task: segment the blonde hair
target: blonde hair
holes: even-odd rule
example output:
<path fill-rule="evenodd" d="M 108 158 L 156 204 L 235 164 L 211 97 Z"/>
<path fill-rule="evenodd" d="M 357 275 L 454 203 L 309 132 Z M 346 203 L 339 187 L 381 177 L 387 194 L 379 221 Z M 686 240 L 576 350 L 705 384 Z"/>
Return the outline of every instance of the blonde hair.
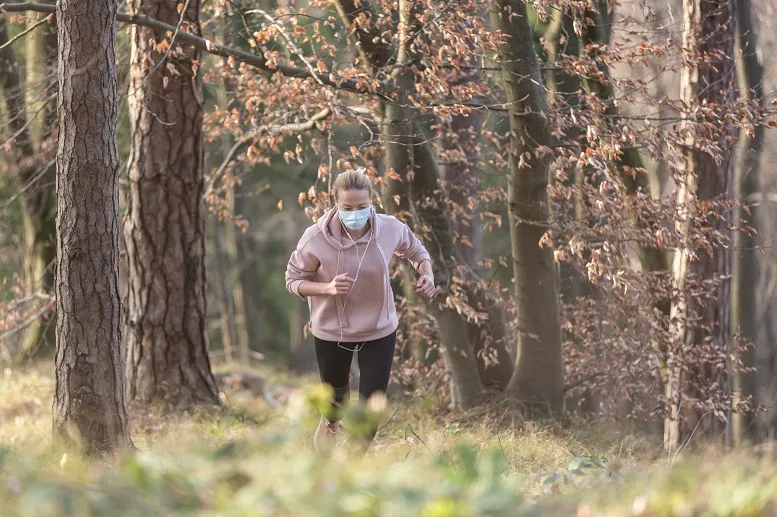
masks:
<path fill-rule="evenodd" d="M 348 170 L 341 173 L 336 177 L 333 187 L 333 195 L 335 200 L 337 200 L 339 191 L 356 190 L 365 190 L 369 192 L 370 198 L 373 198 L 373 189 L 372 182 L 363 167 L 355 170 Z"/>

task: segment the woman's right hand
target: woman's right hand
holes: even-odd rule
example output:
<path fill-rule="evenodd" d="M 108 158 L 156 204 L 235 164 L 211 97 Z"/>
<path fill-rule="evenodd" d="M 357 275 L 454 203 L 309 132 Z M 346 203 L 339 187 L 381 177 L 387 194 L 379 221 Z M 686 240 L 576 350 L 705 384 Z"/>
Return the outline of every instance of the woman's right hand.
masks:
<path fill-rule="evenodd" d="M 333 296 L 340 295 L 348 293 L 354 284 L 354 280 L 349 277 L 346 273 L 338 275 L 330 282 L 326 285 L 325 294 Z"/>

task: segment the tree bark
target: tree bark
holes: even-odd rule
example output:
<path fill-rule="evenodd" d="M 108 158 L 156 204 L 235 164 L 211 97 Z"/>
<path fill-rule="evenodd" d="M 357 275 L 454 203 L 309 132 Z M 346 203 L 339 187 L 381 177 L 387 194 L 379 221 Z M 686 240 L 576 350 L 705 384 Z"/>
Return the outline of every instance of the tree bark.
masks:
<path fill-rule="evenodd" d="M 547 125 L 547 99 L 542 83 L 538 58 L 535 51 L 525 2 L 521 0 L 492 0 L 489 5 L 493 28 L 507 37 L 500 47 L 498 57 L 501 65 L 510 122 L 510 177 L 508 185 L 508 203 L 518 318 L 518 352 L 512 379 L 505 392 L 532 407 L 556 415 L 562 415 L 564 408 L 560 321 L 555 265 L 551 248 L 540 243 L 548 228 L 549 208 L 547 189 L 551 138 Z"/>
<path fill-rule="evenodd" d="M 414 230 L 413 212 L 411 207 L 409 182 L 406 177 L 395 177 L 384 172 L 384 188 L 382 189 L 383 205 L 386 212 L 392 214 Z M 412 267 L 407 264 L 399 264 L 400 270 L 399 278 L 392 281 L 392 289 L 396 292 L 400 292 L 408 305 L 415 306 L 422 302 L 420 298 L 415 291 L 415 284 Z M 404 321 L 400 320 L 400 327 L 404 324 L 407 338 L 407 347 L 412 357 L 421 362 L 425 362 L 427 353 L 427 341 L 409 331 L 409 327 Z M 387 128 L 383 126 L 384 132 L 383 137 L 385 141 L 389 141 Z M 382 107 L 382 114 L 385 119 L 385 107 Z"/>
<path fill-rule="evenodd" d="M 727 347 L 730 334 L 730 295 L 727 277 L 730 272 L 730 251 L 717 246 L 709 252 L 694 249 L 691 241 L 697 220 L 703 215 L 697 212 L 698 201 L 724 200 L 732 198 L 733 163 L 730 144 L 724 136 L 718 136 L 718 144 L 722 151 L 722 160 L 717 164 L 715 157 L 701 148 L 703 137 L 686 117 L 683 124 L 686 131 L 677 196 L 678 209 L 676 227 L 684 240 L 675 253 L 673 267 L 673 290 L 677 295 L 677 301 L 672 305 L 670 319 L 671 342 L 669 346 L 667 365 L 668 376 L 665 392 L 669 410 L 664 429 L 665 447 L 673 450 L 679 443 L 686 379 L 693 384 L 712 376 L 722 389 L 727 389 L 725 372 L 716 374 L 697 367 L 684 374 L 688 354 L 707 340 L 712 342 L 716 350 L 729 354 Z M 736 12 L 735 0 L 685 0 L 683 46 L 694 59 L 687 60 L 681 76 L 681 99 L 689 109 L 703 103 L 726 107 L 732 102 L 732 86 L 735 80 L 735 62 L 729 58 L 710 58 L 710 62 L 703 63 L 695 56 L 732 56 L 734 51 Z M 703 303 L 689 293 L 689 287 L 701 281 L 717 282 L 716 300 Z M 716 223 L 717 230 L 726 235 L 731 221 L 730 214 Z"/>
<path fill-rule="evenodd" d="M 603 45 L 608 45 L 612 35 L 612 23 L 613 11 L 608 14 L 609 8 L 606 0 L 595 1 L 596 11 L 588 11 L 585 15 L 594 22 L 586 26 L 582 32 L 580 51 L 581 57 L 589 57 L 596 62 L 599 74 L 603 81 L 590 74 L 583 77 L 582 85 L 587 92 L 594 94 L 603 105 L 603 117 L 596 123 L 611 127 L 620 114 L 620 109 L 615 101 L 615 95 L 609 67 L 599 54 L 599 48 Z M 646 168 L 643 156 L 628 144 L 614 164 L 624 182 L 626 195 L 651 194 L 651 178 Z M 654 349 L 665 355 L 667 347 L 665 338 L 670 312 L 671 301 L 659 294 L 663 289 L 657 289 L 657 283 L 650 282 L 647 287 L 650 301 L 650 318 L 656 317 L 655 325 L 651 325 L 651 342 Z M 636 242 L 637 256 L 643 272 L 650 274 L 668 274 L 671 269 L 668 254 L 663 250 L 646 242 Z M 645 222 L 634 219 L 634 224 L 639 228 L 645 227 Z M 665 379 L 667 374 L 666 364 L 662 364 L 662 372 Z M 631 405 L 633 401 L 624 401 L 624 406 Z M 617 127 L 612 132 L 617 134 Z"/>
<path fill-rule="evenodd" d="M 176 43 L 168 50 L 164 32 L 133 25 L 129 101 L 132 150 L 130 161 L 128 210 L 124 220 L 124 233 L 128 256 L 127 361 L 128 394 L 131 401 L 163 403 L 181 408 L 194 404 L 218 404 L 217 390 L 211 371 L 207 348 L 206 324 L 205 245 L 202 123 L 203 105 L 201 79 L 196 69 L 199 52 L 190 46 Z M 200 0 L 195 0 L 179 15 L 175 3 L 158 0 L 130 0 L 129 7 L 132 11 L 171 25 L 181 24 L 179 34 L 186 32 L 199 33 Z"/>
<path fill-rule="evenodd" d="M 118 285 L 119 247 L 117 117 L 117 74 L 115 66 L 116 4 L 111 0 L 60 0 L 57 5 L 59 51 L 58 98 L 59 142 L 57 156 L 57 268 L 56 272 L 57 334 L 53 415 L 53 434 L 55 441 L 66 444 L 79 443 L 85 452 L 109 452 L 121 447 L 132 446 L 127 415 L 122 353 L 121 302 Z"/>
<path fill-rule="evenodd" d="M 733 215 L 735 226 L 732 262 L 731 301 L 731 314 L 732 344 L 738 336 L 753 345 L 757 337 L 756 298 L 760 276 L 756 250 L 758 244 L 754 234 L 747 232 L 746 228 L 756 226 L 758 208 L 748 199 L 759 191 L 759 171 L 765 131 L 763 125 L 757 123 L 752 135 L 744 137 L 737 153 L 734 177 L 734 195 L 738 202 Z M 745 99 L 755 101 L 760 108 L 764 109 L 764 95 L 763 82 L 764 68 L 759 56 L 760 48 L 756 30 L 754 26 L 750 0 L 737 0 L 737 38 L 736 60 L 741 94 Z M 736 447 L 740 447 L 755 437 L 755 415 L 752 411 L 734 412 L 732 423 L 733 442 Z M 755 372 L 732 372 L 732 387 L 734 391 L 734 408 L 739 403 L 757 395 Z M 754 349 L 750 348 L 743 352 L 735 352 L 744 367 L 752 369 L 755 365 Z"/>

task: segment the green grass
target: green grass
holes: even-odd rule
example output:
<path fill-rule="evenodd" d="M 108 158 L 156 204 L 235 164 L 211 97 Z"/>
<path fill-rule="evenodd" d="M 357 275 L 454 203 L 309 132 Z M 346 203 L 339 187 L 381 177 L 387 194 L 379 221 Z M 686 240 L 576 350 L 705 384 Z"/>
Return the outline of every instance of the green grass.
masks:
<path fill-rule="evenodd" d="M 317 419 L 314 409 L 327 393 L 281 372 L 259 371 L 273 380 L 280 407 L 270 407 L 263 399 L 238 393 L 225 393 L 222 407 L 196 410 L 177 416 L 163 416 L 156 408 L 132 412 L 133 439 L 138 449 L 136 453 L 85 459 L 54 448 L 51 443 L 51 364 L 43 364 L 30 368 L 0 372 L 0 516 L 9 516 L 242 516 L 419 516 L 424 517 L 557 515 L 740 516 L 777 514 L 777 466 L 768 458 L 757 458 L 753 452 L 727 456 L 702 447 L 670 464 L 657 443 L 612 425 L 570 422 L 562 428 L 552 423 L 523 422 L 516 413 L 493 407 L 459 415 L 441 411 L 435 401 L 394 403 L 380 413 L 352 411 L 347 422 L 353 427 L 358 419 L 381 418 L 382 426 L 367 456 L 356 455 L 345 445 L 329 458 L 319 458 L 311 449 L 311 435 Z"/>

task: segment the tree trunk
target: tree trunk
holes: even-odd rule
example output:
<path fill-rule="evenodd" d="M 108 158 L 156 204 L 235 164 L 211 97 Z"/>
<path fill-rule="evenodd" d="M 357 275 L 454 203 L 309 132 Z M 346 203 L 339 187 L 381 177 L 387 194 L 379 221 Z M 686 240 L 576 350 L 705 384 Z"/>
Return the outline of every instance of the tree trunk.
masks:
<path fill-rule="evenodd" d="M 28 292 L 41 291 L 49 293 L 53 291 L 56 254 L 56 193 L 54 187 L 56 179 L 56 167 L 53 161 L 56 150 L 56 135 L 57 111 L 56 102 L 53 97 L 56 92 L 57 48 L 57 33 L 56 24 L 52 22 L 43 25 L 35 36 L 28 39 L 25 83 L 25 90 L 31 115 L 30 120 L 34 154 L 39 157 L 35 170 L 28 172 L 24 180 L 31 185 L 22 198 L 22 214 L 24 229 L 25 285 Z M 56 313 L 45 314 L 28 328 L 25 334 L 22 349 L 26 356 L 47 355 L 54 350 Z"/>
<path fill-rule="evenodd" d="M 508 394 L 535 408 L 558 415 L 562 414 L 564 409 L 561 337 L 556 273 L 552 249 L 540 243 L 548 228 L 549 212 L 547 188 L 551 138 L 547 125 L 547 101 L 541 78 L 538 58 L 535 52 L 526 6 L 523 0 L 493 0 L 489 5 L 493 27 L 508 38 L 501 45 L 499 52 L 510 122 L 510 177 L 508 185 L 508 203 L 518 318 L 518 352 L 512 379 L 506 390 Z"/>
<path fill-rule="evenodd" d="M 407 224 L 414 231 L 413 213 L 411 205 L 409 183 L 406 178 L 398 177 L 388 174 L 383 171 L 384 186 L 381 193 L 383 206 L 387 213 L 393 214 L 396 218 Z M 415 279 L 412 266 L 405 263 L 398 264 L 400 271 L 398 278 L 392 279 L 392 289 L 395 293 L 400 292 L 406 303 L 414 307 L 423 302 L 415 291 Z M 422 337 L 412 333 L 406 321 L 400 319 L 400 328 L 404 327 L 408 350 L 413 358 L 421 362 L 426 362 L 428 343 Z M 388 141 L 387 133 L 383 132 L 384 140 Z M 385 108 L 381 107 L 382 113 L 385 118 Z M 385 159 L 383 165 L 385 170 Z"/>
<path fill-rule="evenodd" d="M 225 249 L 229 267 L 233 302 L 232 306 L 235 326 L 238 357 L 241 363 L 245 365 L 249 364 L 250 359 L 251 341 L 248 323 L 249 319 L 248 310 L 248 299 L 245 293 L 243 282 L 244 275 L 240 272 L 240 244 L 238 240 L 243 238 L 241 231 L 232 221 L 227 221 Z M 230 189 L 227 200 L 232 214 L 238 215 L 238 202 L 237 198 L 240 194 L 240 185 L 235 184 Z"/>
<path fill-rule="evenodd" d="M 449 292 L 453 273 L 455 250 L 448 220 L 438 194 L 441 190 L 435 178 L 433 184 L 424 177 L 436 170 L 436 161 L 429 148 L 429 161 L 435 165 L 431 167 L 413 164 L 413 144 L 420 139 L 414 136 L 414 131 L 421 131 L 413 122 L 408 109 L 398 104 L 385 104 L 384 111 L 384 133 L 386 170 L 393 170 L 409 184 L 416 217 L 424 224 L 431 227 L 431 233 L 438 238 L 427 240 L 434 270 L 435 280 L 445 293 Z M 482 387 L 465 319 L 444 301 L 432 301 L 430 309 L 438 324 L 443 357 L 450 379 L 451 406 L 466 408 L 478 404 L 482 398 Z M 416 171 L 411 181 L 408 172 L 412 170 Z"/>
<path fill-rule="evenodd" d="M 56 274 L 57 332 L 53 421 L 54 440 L 66 444 L 78 443 L 86 452 L 106 452 L 132 445 L 127 414 L 122 353 L 121 302 L 118 285 L 119 249 L 117 117 L 117 74 L 115 66 L 116 4 L 111 0 L 60 0 L 57 4 L 59 53 L 58 94 L 59 145 L 57 155 L 57 263 Z"/>
<path fill-rule="evenodd" d="M 743 138 L 737 154 L 734 177 L 734 195 L 739 203 L 734 212 L 735 229 L 732 261 L 731 314 L 732 343 L 736 344 L 737 335 L 752 345 L 757 336 L 756 303 L 759 279 L 759 265 L 756 253 L 757 242 L 755 236 L 743 229 L 755 226 L 758 218 L 757 207 L 748 199 L 759 191 L 759 169 L 764 137 L 764 127 L 759 124 L 754 128 L 752 136 Z M 763 110 L 764 106 L 763 78 L 764 68 L 759 57 L 760 48 L 753 22 L 750 0 L 737 0 L 737 40 L 736 59 L 741 95 L 749 100 L 754 100 Z M 749 411 L 734 413 L 732 427 L 734 445 L 740 447 L 749 439 L 753 439 L 755 434 L 755 414 Z M 737 371 L 732 374 L 732 387 L 734 391 L 734 406 L 756 395 L 756 384 L 755 373 Z M 742 353 L 735 352 L 745 368 L 755 367 L 754 350 L 750 348 Z M 740 209 L 746 205 L 749 210 Z"/>
<path fill-rule="evenodd" d="M 430 304 L 430 310 L 437 323 L 441 342 L 441 349 L 445 365 L 451 380 L 451 395 L 452 405 L 465 408 L 481 403 L 483 389 L 473 348 L 469 338 L 467 321 L 456 309 L 451 302 L 451 290 L 456 269 L 461 260 L 450 230 L 450 223 L 445 210 L 439 178 L 439 169 L 431 146 L 424 145 L 420 127 L 412 121 L 417 119 L 406 113 L 393 116 L 394 109 L 398 111 L 405 109 L 395 105 L 387 105 L 385 125 L 391 142 L 402 142 L 399 137 L 409 138 L 408 145 L 398 146 L 400 155 L 408 155 L 413 159 L 397 170 L 414 171 L 414 175 L 402 174 L 409 183 L 412 203 L 419 226 L 424 225 L 433 237 L 425 241 L 432 260 L 435 280 L 442 291 Z M 403 165 L 389 161 L 390 154 L 387 146 L 387 168 Z"/>
<path fill-rule="evenodd" d="M 458 254 L 441 197 L 438 166 L 431 146 L 420 138 L 419 113 L 406 105 L 408 97 L 415 84 L 415 75 L 406 67 L 394 69 L 392 74 L 396 82 L 396 102 L 383 104 L 383 133 L 385 144 L 385 167 L 387 171 L 393 169 L 403 180 L 408 182 L 414 216 L 424 225 L 429 227 L 434 238 L 427 241 L 434 268 L 435 280 L 445 293 L 449 292 Z M 481 402 L 483 393 L 471 342 L 468 337 L 466 319 L 446 300 L 435 300 L 430 304 L 432 313 L 438 323 L 444 360 L 451 384 L 451 404 L 456 407 L 471 407 Z M 362 20 L 363 15 L 372 20 L 375 15 L 369 2 L 349 0 L 338 0 L 337 7 L 345 25 L 353 28 L 358 47 L 365 61 L 376 71 L 393 60 L 404 64 L 410 57 L 406 45 L 400 45 L 396 52 L 378 36 L 373 25 Z M 399 0 L 400 28 L 397 41 L 407 42 L 411 18 L 411 3 L 406 0 Z M 413 162 L 419 151 L 423 153 L 423 164 Z M 393 205 L 388 202 L 387 209 Z"/>
<path fill-rule="evenodd" d="M 245 365 L 249 364 L 250 358 L 251 342 L 250 321 L 256 317 L 250 309 L 250 300 L 245 291 L 246 268 L 242 265 L 246 255 L 244 242 L 245 236 L 232 220 L 226 220 L 225 225 L 225 248 L 231 288 L 232 305 L 236 338 L 235 342 L 240 362 Z M 248 209 L 242 195 L 247 189 L 244 181 L 232 183 L 227 193 L 228 210 L 232 216 L 246 216 L 244 212 Z M 232 15 L 225 22 L 224 40 L 226 44 L 245 49 L 244 39 L 235 37 L 244 28 L 238 15 Z M 242 109 L 239 104 L 229 105 L 226 94 L 227 87 L 233 87 L 230 81 L 218 89 L 219 104 L 228 111 L 233 108 Z M 230 149 L 235 143 L 233 136 L 225 135 L 223 139 L 226 149 Z M 234 168 L 238 169 L 241 165 L 236 163 Z"/>
<path fill-rule="evenodd" d="M 56 124 L 56 102 L 52 99 L 45 99 L 48 103 L 35 108 L 41 110 L 41 116 L 28 120 L 24 91 L 32 89 L 39 99 L 51 94 L 54 88 L 39 88 L 28 83 L 23 84 L 21 71 L 11 45 L 0 51 L 0 88 L 3 90 L 11 133 L 17 135 L 14 143 L 16 164 L 23 194 L 21 198 L 24 248 L 24 280 L 26 293 L 41 291 L 48 293 L 53 292 L 56 251 L 55 234 L 56 200 L 54 185 L 56 170 L 53 160 L 55 146 L 52 132 Z M 25 359 L 37 354 L 53 354 L 55 339 L 55 313 L 45 312 L 25 330 L 19 359 Z M 45 24 L 45 34 L 35 40 L 41 52 L 28 55 L 27 70 L 27 79 L 39 69 L 56 71 L 56 28 Z M 0 26 L 0 46 L 9 42 L 7 28 L 4 21 Z M 51 81 L 56 73 L 49 73 L 40 81 Z"/>
<path fill-rule="evenodd" d="M 25 89 L 24 94 L 27 101 L 27 107 L 30 114 L 29 121 L 33 141 L 49 151 L 48 143 L 53 147 L 55 142 L 46 142 L 49 138 L 53 136 L 57 121 L 56 95 L 57 52 L 57 28 L 54 20 L 37 28 L 27 39 L 25 79 Z M 35 23 L 39 13 L 27 12 L 30 17 L 28 27 Z M 43 4 L 56 5 L 54 0 L 42 0 Z"/>
<path fill-rule="evenodd" d="M 166 34 L 133 25 L 129 101 L 132 150 L 130 161 L 128 210 L 124 220 L 124 233 L 128 256 L 127 360 L 128 393 L 131 401 L 164 403 L 181 407 L 196 404 L 218 404 L 217 389 L 210 369 L 205 328 L 206 319 L 205 250 L 202 122 L 203 106 L 201 79 L 197 72 L 199 53 L 190 46 L 168 49 Z M 175 26 L 182 16 L 184 24 L 181 30 L 199 33 L 200 0 L 193 0 L 179 16 L 175 3 L 158 0 L 130 0 L 129 10 Z"/>
<path fill-rule="evenodd" d="M 213 241 L 213 260 L 216 272 L 216 289 L 219 308 L 221 336 L 226 363 L 232 363 L 234 359 L 234 344 L 232 328 L 233 317 L 226 280 L 226 269 L 224 265 L 224 261 L 223 246 L 221 242 L 222 223 L 214 219 L 210 219 L 213 221 L 211 225 Z"/>
<path fill-rule="evenodd" d="M 696 231 L 695 220 L 703 215 L 697 205 L 699 201 L 724 200 L 732 197 L 733 163 L 730 144 L 724 136 L 717 136 L 723 154 L 720 162 L 702 148 L 690 121 L 685 120 L 683 125 L 686 130 L 677 196 L 678 210 L 675 229 L 685 238 L 674 255 L 673 274 L 673 289 L 678 298 L 671 308 L 671 341 L 669 345 L 667 365 L 668 377 L 665 392 L 670 412 L 665 421 L 664 438 L 666 448 L 678 447 L 686 379 L 693 385 L 711 376 L 723 390 L 727 388 L 725 373 L 708 372 L 708 368 L 693 368 L 687 374 L 682 372 L 688 361 L 687 355 L 706 341 L 713 343 L 715 350 L 728 356 L 730 296 L 727 276 L 730 271 L 730 251 L 718 245 L 709 252 L 694 249 L 691 240 Z M 699 55 L 732 56 L 734 51 L 736 11 L 735 0 L 685 0 L 683 47 L 695 59 L 687 60 L 681 76 L 681 96 L 683 103 L 690 108 L 705 103 L 720 106 L 730 106 L 735 74 L 735 62 L 727 57 L 703 63 L 694 57 Z M 689 287 L 704 281 L 717 283 L 716 299 L 705 303 L 689 293 Z M 721 221 L 714 223 L 723 235 L 727 235 L 731 219 L 724 215 Z"/>
<path fill-rule="evenodd" d="M 611 25 L 606 17 L 602 16 L 601 12 L 607 12 L 607 2 L 599 0 L 597 5 L 600 12 L 589 11 L 587 15 L 595 22 L 591 25 L 587 26 L 583 32 L 581 52 L 588 55 L 593 59 L 597 60 L 602 77 L 610 77 L 609 67 L 598 57 L 598 49 L 600 45 L 605 45 L 610 41 Z M 634 195 L 640 192 L 651 194 L 650 179 L 645 168 L 644 161 L 639 151 L 630 146 L 626 146 L 616 165 L 625 183 L 627 194 Z M 584 77 L 582 82 L 585 90 L 596 95 L 605 104 L 603 124 L 612 124 L 611 120 L 616 120 L 620 113 L 615 101 L 615 96 L 612 83 L 608 80 L 603 83 L 590 77 Z M 669 261 L 666 253 L 660 249 L 640 243 L 637 248 L 640 263 L 644 271 L 656 272 L 669 270 Z M 662 314 L 669 315 L 669 301 L 662 300 L 655 304 Z"/>
<path fill-rule="evenodd" d="M 613 13 L 609 11 L 608 3 L 604 0 L 597 0 L 595 4 L 598 10 L 585 13 L 594 22 L 583 29 L 580 50 L 581 57 L 587 56 L 596 62 L 601 80 L 590 76 L 583 76 L 582 85 L 586 91 L 596 96 L 604 106 L 603 117 L 596 122 L 605 127 L 611 127 L 621 114 L 617 104 L 609 67 L 599 54 L 599 49 L 603 45 L 608 45 L 611 39 Z M 614 164 L 624 182 L 626 193 L 632 197 L 641 193 L 649 195 L 652 191 L 650 178 L 642 156 L 638 150 L 627 144 Z M 665 337 L 669 318 L 671 301 L 659 294 L 666 289 L 661 289 L 657 281 L 650 281 L 647 286 L 651 310 L 648 314 L 655 319 L 655 325 L 651 325 L 652 333 L 650 338 L 654 349 L 665 353 L 667 348 Z M 636 250 L 642 271 L 648 274 L 668 275 L 670 266 L 668 254 L 663 250 L 648 243 L 636 242 Z M 645 223 L 639 220 L 633 220 L 636 227 L 644 227 Z M 667 373 L 666 364 L 662 364 L 662 371 L 665 380 Z M 634 401 L 625 401 L 624 406 L 629 405 Z M 612 132 L 617 134 L 617 127 Z"/>
<path fill-rule="evenodd" d="M 482 112 L 475 112 L 468 115 L 453 115 L 449 125 L 443 129 L 440 151 L 445 155 L 439 167 L 449 200 L 455 207 L 451 220 L 451 229 L 455 237 L 459 254 L 472 273 L 473 282 L 469 283 L 468 296 L 470 302 L 478 311 L 488 314 L 488 321 L 481 323 L 473 321 L 468 323 L 469 337 L 473 345 L 480 377 L 484 385 L 503 387 L 509 382 L 512 372 L 513 361 L 507 341 L 504 312 L 498 298 L 477 284 L 481 272 L 480 261 L 482 257 L 482 231 L 479 219 L 478 201 L 479 181 L 478 162 L 479 158 L 478 141 L 482 126 Z M 479 74 L 470 80 L 481 79 Z"/>

